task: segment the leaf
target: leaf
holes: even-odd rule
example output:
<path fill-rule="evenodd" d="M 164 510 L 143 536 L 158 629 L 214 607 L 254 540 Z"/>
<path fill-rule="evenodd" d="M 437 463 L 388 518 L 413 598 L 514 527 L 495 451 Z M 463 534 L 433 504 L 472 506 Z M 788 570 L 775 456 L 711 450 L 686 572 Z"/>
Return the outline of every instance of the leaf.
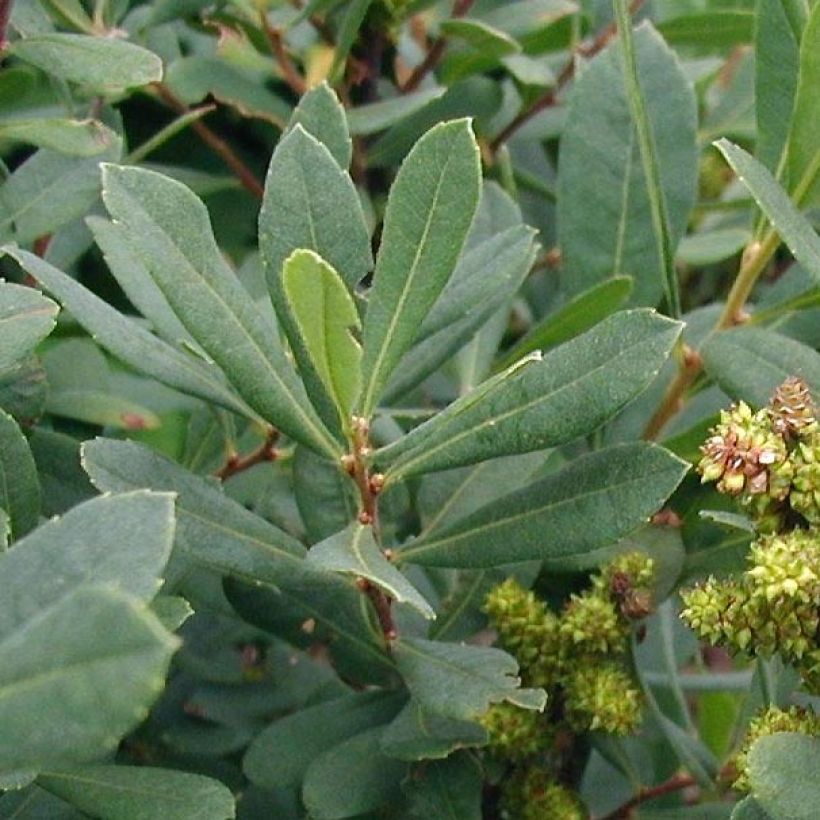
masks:
<path fill-rule="evenodd" d="M 41 493 L 36 466 L 27 442 L 16 422 L 0 408 L 0 506 L 7 516 L 7 522 L 12 538 L 18 538 L 37 526 L 41 503 Z"/>
<path fill-rule="evenodd" d="M 199 774 L 145 766 L 95 765 L 77 769 L 40 773 L 37 784 L 91 815 L 103 816 L 112 820 L 151 820 L 160 816 L 171 820 L 222 820 L 235 817 L 234 798 L 230 790 L 221 782 Z"/>
<path fill-rule="evenodd" d="M 385 129 L 402 120 L 444 94 L 445 89 L 441 87 L 432 87 L 412 92 L 376 102 L 357 106 L 346 113 L 351 134 L 361 136 L 369 135 Z"/>
<path fill-rule="evenodd" d="M 11 526 L 9 517 L 5 510 L 0 506 L 0 552 L 4 551 L 8 546 L 11 534 Z"/>
<path fill-rule="evenodd" d="M 41 416 L 45 406 L 47 387 L 45 380 L 45 373 L 38 358 L 34 355 L 30 355 L 8 368 L 0 369 L 0 406 L 19 422 L 26 424 Z"/>
<path fill-rule="evenodd" d="M 682 326 L 648 310 L 624 311 L 608 318 L 588 332 L 568 342 L 539 359 L 525 360 L 486 382 L 398 441 L 374 454 L 374 460 L 390 481 L 420 473 L 446 469 L 502 455 L 528 452 L 568 442 L 601 426 L 628 402 L 646 388 L 669 355 Z M 617 381 L 610 378 L 617 371 Z"/>
<path fill-rule="evenodd" d="M 59 307 L 33 288 L 0 281 L 0 371 L 9 368 L 30 353 L 42 339 L 49 335 L 55 324 Z"/>
<path fill-rule="evenodd" d="M 318 450 L 332 455 L 339 449 L 306 402 L 302 386 L 279 345 L 272 338 L 265 318 L 224 260 L 213 236 L 207 211 L 201 201 L 185 186 L 160 174 L 133 167 L 105 165 L 103 169 L 103 198 L 111 216 L 128 230 L 152 277 L 185 327 L 221 368 L 238 391 L 253 409 L 288 435 Z"/>
<path fill-rule="evenodd" d="M 363 390 L 360 405 L 362 415 L 370 417 L 389 375 L 412 343 L 418 328 L 452 274 L 478 204 L 480 177 L 478 151 L 468 119 L 438 124 L 421 138 L 404 161 L 390 191 L 385 216 L 383 234 L 364 324 L 363 361 Z"/>
<path fill-rule="evenodd" d="M 18 40 L 9 45 L 8 51 L 20 59 L 64 80 L 81 84 L 102 91 L 112 91 L 141 86 L 162 80 L 162 62 L 159 57 L 146 49 L 120 39 L 65 33 L 50 33 L 33 36 Z"/>
<path fill-rule="evenodd" d="M 441 75 L 444 82 L 449 85 L 458 80 L 476 73 L 485 72 L 499 65 L 503 58 L 521 53 L 521 47 L 519 43 L 500 29 L 495 28 L 480 20 L 465 18 L 453 18 L 442 22 L 440 32 L 452 40 L 461 40 L 466 47 L 458 49 L 450 49 L 443 62 L 441 69 Z"/>
<path fill-rule="evenodd" d="M 435 619 L 435 613 L 431 606 L 402 573 L 389 562 L 375 540 L 371 528 L 354 522 L 345 529 L 311 548 L 307 557 L 308 562 L 323 569 L 350 574 L 367 579 L 385 591 L 392 598 L 401 603 L 407 603 L 428 619 Z"/>
<path fill-rule="evenodd" d="M 561 248 L 565 288 L 572 296 L 618 274 L 633 275 L 635 282 L 631 303 L 637 305 L 656 305 L 664 289 L 659 272 L 664 269 L 664 261 L 658 257 L 658 237 L 651 218 L 649 194 L 621 67 L 622 46 L 617 40 L 595 57 L 578 79 L 571 97 L 561 143 L 558 186 L 558 243 Z M 643 24 L 634 31 L 634 45 L 641 90 L 654 142 L 667 217 L 672 251 L 685 230 L 689 211 L 694 203 L 697 174 L 696 121 L 695 95 L 673 53 L 652 27 Z M 595 216 L 590 219 L 590 203 L 595 203 Z"/>
<path fill-rule="evenodd" d="M 811 820 L 815 817 L 820 794 L 816 773 L 820 762 L 820 739 L 796 733 L 782 732 L 760 738 L 754 743 L 748 755 L 748 775 L 753 798 L 768 812 L 779 820 Z"/>
<path fill-rule="evenodd" d="M 158 621 L 130 598 L 113 590 L 82 586 L 10 633 L 0 643 L 0 759 L 0 771 L 70 765 L 114 752 L 120 737 L 141 722 L 161 689 L 170 659 L 179 642 L 162 628 Z"/>
<path fill-rule="evenodd" d="M 533 232 L 528 226 L 518 225 L 494 236 L 463 254 L 450 281 L 420 327 L 413 346 L 405 355 L 391 378 L 385 391 L 384 401 L 389 402 L 398 399 L 430 375 L 468 341 L 495 314 L 507 305 L 529 272 L 537 252 L 537 246 L 533 240 Z"/>
<path fill-rule="evenodd" d="M 310 816 L 316 820 L 333 820 L 355 816 L 371 811 L 386 803 L 394 803 L 400 795 L 400 783 L 407 771 L 407 764 L 384 755 L 380 749 L 381 726 L 364 731 L 318 756 L 308 768 L 303 787 L 303 800 Z"/>
<path fill-rule="evenodd" d="M 115 132 L 96 119 L 76 120 L 53 118 L 39 118 L 35 119 L 15 119 L 0 123 L 0 139 L 31 144 L 41 148 L 51 149 L 66 155 L 82 157 L 94 156 L 114 146 L 119 138 Z"/>
<path fill-rule="evenodd" d="M 373 267 L 369 236 L 357 193 L 347 173 L 339 165 L 326 146 L 309 134 L 298 123 L 277 144 L 267 172 L 264 198 L 259 217 L 259 247 L 265 263 L 267 280 L 277 309 L 281 313 L 281 292 L 280 277 L 283 264 L 294 250 L 302 248 L 314 251 L 336 270 L 351 290 Z"/>
<path fill-rule="evenodd" d="M 482 768 L 475 758 L 466 753 L 460 753 L 425 766 L 422 773 L 408 781 L 405 791 L 410 801 L 411 816 L 419 818 L 435 817 L 439 820 L 482 820 L 482 799 L 483 777 Z"/>
<path fill-rule="evenodd" d="M 820 11 L 814 3 L 803 32 L 800 45 L 800 65 L 792 119 L 788 142 L 788 171 L 791 191 L 795 196 L 798 204 L 815 205 L 820 201 L 820 147 L 817 140 L 817 134 L 820 127 L 820 102 L 816 93 L 820 77 Z"/>
<path fill-rule="evenodd" d="M 777 386 L 790 376 L 799 375 L 816 389 L 820 384 L 820 355 L 809 347 L 773 331 L 759 328 L 737 328 L 713 334 L 700 349 L 706 371 L 730 397 L 736 400 L 742 399 L 755 407 L 762 407 L 768 402 Z"/>
<path fill-rule="evenodd" d="M 309 707 L 277 720 L 257 735 L 249 747 L 243 759 L 243 771 L 251 782 L 265 789 L 300 785 L 310 764 L 324 752 L 353 736 L 371 727 L 383 724 L 395 715 L 400 705 L 400 700 L 383 692 L 371 691 L 351 694 Z"/>
<path fill-rule="evenodd" d="M 581 457 L 543 479 L 505 496 L 429 536 L 423 536 L 411 542 L 398 555 L 399 561 L 437 566 L 483 568 L 521 561 L 563 558 L 588 552 L 609 545 L 635 529 L 658 509 L 679 484 L 688 468 L 687 464 L 659 446 L 636 442 L 603 449 Z M 556 537 L 545 537 L 545 533 L 558 533 Z"/>
<path fill-rule="evenodd" d="M 381 739 L 381 747 L 385 754 L 395 758 L 408 761 L 445 758 L 457 749 L 485 745 L 488 740 L 487 730 L 479 724 L 471 722 L 425 713 L 417 703 L 411 700 L 385 729 Z"/>
<path fill-rule="evenodd" d="M 792 203 L 788 196 L 765 168 L 742 149 L 723 138 L 715 144 L 749 190 L 753 197 L 795 257 L 813 277 L 816 281 L 820 281 L 820 240 L 808 221 L 804 218 Z"/>
<path fill-rule="evenodd" d="M 723 228 L 694 234 L 683 237 L 679 243 L 677 258 L 685 264 L 697 267 L 702 267 L 726 260 L 739 253 L 750 242 L 751 236 L 749 230 L 738 228 Z"/>
<path fill-rule="evenodd" d="M 326 82 L 322 82 L 302 96 L 291 117 L 282 138 L 298 124 L 309 134 L 325 146 L 342 169 L 348 169 L 352 156 L 352 142 L 349 135 L 345 110 L 335 93 Z"/>
<path fill-rule="evenodd" d="M 255 414 L 224 383 L 224 378 L 220 372 L 192 356 L 178 351 L 120 313 L 74 280 L 33 254 L 16 248 L 6 247 L 1 250 L 16 260 L 21 267 L 33 276 L 64 305 L 100 345 L 122 361 L 168 385 L 217 404 L 245 416 L 255 418 Z"/>
<path fill-rule="evenodd" d="M 334 401 L 344 428 L 349 428 L 351 412 L 359 391 L 361 376 L 360 370 L 361 348 L 353 334 L 361 329 L 355 303 L 338 274 L 314 252 L 307 250 L 296 250 L 284 262 L 283 275 L 284 292 L 305 348 L 322 382 Z"/>
<path fill-rule="evenodd" d="M 521 689 L 517 661 L 510 655 L 499 649 L 488 647 L 432 641 L 402 637 L 394 642 L 393 649 L 399 671 L 418 706 L 429 713 L 459 720 L 471 720 L 485 713 L 492 703 L 507 701 L 523 708 L 543 711 L 547 696 L 541 689 Z"/>
<path fill-rule="evenodd" d="M 334 58 L 329 72 L 332 82 L 337 83 L 343 78 L 343 72 L 347 62 L 347 58 L 361 30 L 363 22 L 373 0 L 351 0 L 347 4 L 339 27 L 334 50 Z"/>
<path fill-rule="evenodd" d="M 693 45 L 702 48 L 711 46 L 720 48 L 741 43 L 750 43 L 753 36 L 755 17 L 753 12 L 744 9 L 732 10 L 709 9 L 707 12 L 682 14 L 663 21 L 658 27 L 665 40 L 672 45 Z"/>
<path fill-rule="evenodd" d="M 173 495 L 140 491 L 92 499 L 39 527 L 0 556 L 0 637 L 6 635 L 16 626 L 36 617 L 40 611 L 81 587 L 92 583 L 118 588 L 137 599 L 146 601 L 154 596 L 160 585 L 160 577 L 169 558 L 174 532 L 174 512 Z"/>
<path fill-rule="evenodd" d="M 616 276 L 598 284 L 579 294 L 540 321 L 534 328 L 510 350 L 505 354 L 496 367 L 497 371 L 508 367 L 521 358 L 536 350 L 546 351 L 590 329 L 607 317 L 618 310 L 631 293 L 633 284 L 631 277 L 625 276 Z"/>
<path fill-rule="evenodd" d="M 194 610 L 186 599 L 179 596 L 160 594 L 151 602 L 151 610 L 168 632 L 174 632 L 194 614 Z"/>

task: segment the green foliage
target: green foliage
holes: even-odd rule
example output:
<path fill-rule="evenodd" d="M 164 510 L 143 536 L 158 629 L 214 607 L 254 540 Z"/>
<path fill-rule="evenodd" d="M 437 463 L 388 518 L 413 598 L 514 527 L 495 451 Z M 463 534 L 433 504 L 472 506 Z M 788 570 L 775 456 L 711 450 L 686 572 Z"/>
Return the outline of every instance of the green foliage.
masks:
<path fill-rule="evenodd" d="M 817 202 L 820 189 L 820 4 L 803 0 L 611 2 L 374 0 L 207 4 L 201 0 L 0 0 L 0 707 L 0 817 L 139 818 L 464 818 L 700 817 L 807 818 L 816 814 L 820 480 Z"/>

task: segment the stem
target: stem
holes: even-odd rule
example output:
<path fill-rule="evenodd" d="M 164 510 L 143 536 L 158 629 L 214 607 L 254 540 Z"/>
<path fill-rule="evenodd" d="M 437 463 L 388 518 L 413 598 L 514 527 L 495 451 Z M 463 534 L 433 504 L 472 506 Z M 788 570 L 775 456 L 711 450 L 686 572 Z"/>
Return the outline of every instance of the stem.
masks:
<path fill-rule="evenodd" d="M 757 662 L 761 693 L 763 700 L 764 706 L 768 707 L 776 704 L 776 685 L 770 661 L 765 660 L 764 658 L 758 657 Z"/>
<path fill-rule="evenodd" d="M 270 428 L 263 444 L 246 456 L 241 456 L 237 453 L 231 454 L 221 468 L 215 472 L 214 476 L 223 481 L 236 474 L 246 470 L 255 465 L 263 462 L 276 460 L 278 456 L 275 446 L 280 434 L 276 428 Z"/>
<path fill-rule="evenodd" d="M 280 68 L 283 78 L 293 92 L 300 96 L 306 92 L 307 85 L 305 80 L 296 68 L 286 50 L 281 29 L 271 25 L 264 11 L 260 11 L 260 19 L 263 30 L 270 45 L 273 54 Z"/>
<path fill-rule="evenodd" d="M 6 35 L 8 24 L 11 14 L 13 4 L 13 0 L 0 0 L 0 53 L 5 50 L 8 43 Z"/>
<path fill-rule="evenodd" d="M 142 161 L 147 156 L 195 121 L 216 109 L 215 104 L 209 104 L 191 110 L 186 113 L 182 114 L 132 151 L 125 159 L 124 163 L 136 164 Z"/>
<path fill-rule="evenodd" d="M 200 120 L 196 120 L 191 123 L 193 129 L 204 143 L 219 156 L 239 180 L 244 187 L 257 198 L 262 199 L 264 192 L 264 188 L 251 170 L 239 157 L 227 142 L 220 137 Z M 159 97 L 170 107 L 183 114 L 189 114 L 191 109 L 175 96 L 168 87 L 161 83 L 155 83 L 154 87 Z"/>
<path fill-rule="evenodd" d="M 427 75 L 439 64 L 447 45 L 447 38 L 442 34 L 433 43 L 421 63 L 415 67 L 408 78 L 400 89 L 401 93 L 407 93 L 416 89 Z M 465 16 L 475 0 L 456 0 L 449 19 L 456 19 Z"/>
<path fill-rule="evenodd" d="M 644 802 L 696 785 L 696 781 L 690 775 L 678 774 L 673 776 L 668 780 L 656 786 L 641 788 L 638 793 L 629 800 L 613 811 L 598 820 L 622 820 L 631 816 L 632 810 Z"/>

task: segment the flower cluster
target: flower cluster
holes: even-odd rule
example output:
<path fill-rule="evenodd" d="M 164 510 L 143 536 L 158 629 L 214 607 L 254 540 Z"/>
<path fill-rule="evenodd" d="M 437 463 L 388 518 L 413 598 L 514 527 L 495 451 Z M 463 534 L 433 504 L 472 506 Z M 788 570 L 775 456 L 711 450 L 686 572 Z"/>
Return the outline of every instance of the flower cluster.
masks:
<path fill-rule="evenodd" d="M 752 515 L 759 534 L 748 553 L 750 567 L 741 576 L 718 580 L 712 578 L 681 593 L 684 604 L 682 618 L 707 642 L 766 658 L 778 652 L 785 661 L 798 667 L 809 690 L 820 693 L 820 528 L 820 427 L 817 421 L 817 409 L 803 380 L 790 379 L 779 387 L 767 408 L 754 412 L 742 403 L 721 414 L 721 420 L 702 449 L 704 454 L 699 466 L 704 481 L 716 481 L 719 491 L 739 496 Z"/>
<path fill-rule="evenodd" d="M 580 801 L 572 791 L 558 783 L 546 767 L 535 764 L 520 768 L 503 784 L 501 806 L 502 816 L 519 820 L 585 820 L 589 816 Z"/>
<path fill-rule="evenodd" d="M 748 754 L 755 742 L 762 737 L 783 732 L 791 732 L 820 737 L 820 717 L 810 710 L 794 706 L 784 710 L 773 706 L 767 708 L 751 720 L 742 745 L 732 761 L 732 767 L 735 772 L 734 788 L 744 791 L 749 790 L 748 769 Z"/>

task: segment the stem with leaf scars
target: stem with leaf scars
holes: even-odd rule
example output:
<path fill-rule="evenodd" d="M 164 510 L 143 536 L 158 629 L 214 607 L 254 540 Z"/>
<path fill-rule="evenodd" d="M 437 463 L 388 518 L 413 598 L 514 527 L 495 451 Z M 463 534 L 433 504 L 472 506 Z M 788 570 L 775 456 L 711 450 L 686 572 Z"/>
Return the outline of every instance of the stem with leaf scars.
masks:
<path fill-rule="evenodd" d="M 613 811 L 599 819 L 602 820 L 624 820 L 631 817 L 633 809 L 637 808 L 641 803 L 696 785 L 696 781 L 690 775 L 678 774 L 663 783 L 653 787 L 643 787 L 635 796 Z"/>
<path fill-rule="evenodd" d="M 277 460 L 278 452 L 275 446 L 281 433 L 275 428 L 270 428 L 264 442 L 255 450 L 245 456 L 241 456 L 237 453 L 232 453 L 221 468 L 214 473 L 215 477 L 224 480 L 236 474 L 244 471 L 257 464 Z"/>

